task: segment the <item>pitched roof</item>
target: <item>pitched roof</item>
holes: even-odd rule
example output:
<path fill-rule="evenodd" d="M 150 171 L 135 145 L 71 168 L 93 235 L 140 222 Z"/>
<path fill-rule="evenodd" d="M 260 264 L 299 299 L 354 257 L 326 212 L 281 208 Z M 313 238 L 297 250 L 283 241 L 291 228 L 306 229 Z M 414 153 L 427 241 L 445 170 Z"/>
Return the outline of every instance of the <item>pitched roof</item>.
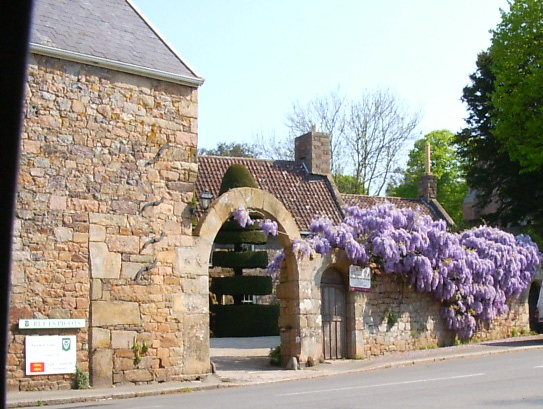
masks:
<path fill-rule="evenodd" d="M 238 163 L 243 164 L 252 174 L 260 189 L 268 192 L 281 201 L 294 218 L 301 231 L 307 231 L 312 218 L 317 215 L 329 217 L 333 221 L 338 222 L 343 218 L 341 207 L 333 194 L 327 177 L 312 175 L 307 172 L 301 162 L 264 160 L 249 158 L 238 158 L 211 156 L 198 156 L 198 174 L 195 186 L 198 198 L 206 189 L 217 198 L 224 173 L 231 164 Z"/>
<path fill-rule="evenodd" d="M 96 65 L 169 81 L 195 86 L 200 85 L 203 81 L 158 33 L 135 7 L 127 0 L 35 0 L 30 46 L 31 52 L 58 57 L 88 64 Z"/>
<path fill-rule="evenodd" d="M 365 208 L 388 202 L 393 204 L 400 208 L 408 208 L 429 216 L 435 219 L 444 219 L 449 223 L 448 215 L 441 213 L 430 204 L 422 200 L 393 197 L 383 197 L 347 194 L 339 194 L 327 177 L 309 174 L 301 162 L 264 160 L 251 158 L 238 158 L 215 156 L 198 156 L 198 174 L 195 185 L 196 194 L 199 198 L 203 192 L 208 190 L 215 199 L 218 195 L 223 175 L 231 164 L 238 163 L 243 164 L 252 174 L 260 189 L 267 191 L 281 201 L 294 218 L 301 232 L 308 231 L 312 218 L 316 216 L 326 216 L 336 223 L 343 219 L 342 205 L 357 205 Z M 199 208 L 196 213 L 201 214 Z"/>
<path fill-rule="evenodd" d="M 347 194 L 341 194 L 343 200 L 345 205 L 352 206 L 356 205 L 362 208 L 366 208 L 381 204 L 388 203 L 394 204 L 397 208 L 412 209 L 422 214 L 427 215 L 435 219 L 440 218 L 423 200 L 395 197 L 370 196 Z"/>

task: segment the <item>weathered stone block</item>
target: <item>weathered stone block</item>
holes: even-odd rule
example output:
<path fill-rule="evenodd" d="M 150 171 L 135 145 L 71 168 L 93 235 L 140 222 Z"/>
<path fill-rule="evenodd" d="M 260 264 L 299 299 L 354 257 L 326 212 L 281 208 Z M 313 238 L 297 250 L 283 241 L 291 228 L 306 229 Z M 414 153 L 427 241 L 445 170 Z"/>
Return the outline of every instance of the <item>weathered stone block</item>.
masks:
<path fill-rule="evenodd" d="M 89 245 L 91 268 L 91 278 L 119 278 L 121 269 L 121 255 L 116 253 L 109 252 L 106 244 L 102 242 L 90 242 Z"/>
<path fill-rule="evenodd" d="M 181 340 L 178 339 L 175 335 L 176 334 L 161 334 L 159 338 L 160 340 L 160 344 L 161 348 L 165 348 L 178 346 L 181 344 Z"/>
<path fill-rule="evenodd" d="M 98 328 L 91 328 L 91 349 L 95 349 L 110 348 L 111 346 L 111 340 L 110 331 L 106 329 Z"/>
<path fill-rule="evenodd" d="M 144 267 L 145 265 L 144 263 L 124 262 L 122 262 L 121 269 L 121 278 L 133 279 L 136 275 L 140 268 Z"/>
<path fill-rule="evenodd" d="M 92 326 L 102 326 L 128 324 L 141 324 L 141 318 L 138 303 L 132 302 L 126 302 L 112 301 L 108 302 L 104 301 L 94 301 L 91 303 L 92 317 Z"/>
<path fill-rule="evenodd" d="M 94 224 L 105 226 L 127 226 L 127 219 L 126 215 L 116 215 L 97 213 L 89 213 L 89 223 Z"/>
<path fill-rule="evenodd" d="M 91 381 L 93 387 L 111 387 L 113 381 L 112 377 L 113 369 L 113 351 L 110 349 L 95 349 L 91 355 L 91 365 L 90 369 Z"/>
<path fill-rule="evenodd" d="M 211 249 L 212 243 L 204 239 L 201 238 L 195 242 L 193 247 L 180 247 L 176 249 L 177 254 L 176 271 L 177 274 L 206 274 L 209 262 L 209 256 Z"/>
<path fill-rule="evenodd" d="M 58 226 L 60 227 L 56 227 L 54 231 L 56 240 L 60 242 L 64 242 L 71 241 L 73 236 L 73 229 L 68 228 Z"/>
<path fill-rule="evenodd" d="M 89 230 L 89 240 L 92 241 L 97 242 L 101 242 L 105 241 L 106 235 L 106 228 L 103 226 L 92 224 L 91 223 Z"/>
<path fill-rule="evenodd" d="M 148 382 L 153 380 L 153 376 L 151 372 L 149 370 L 145 369 L 135 369 L 133 370 L 129 370 L 124 372 L 124 377 L 126 381 L 131 382 Z"/>
<path fill-rule="evenodd" d="M 106 238 L 106 242 L 108 246 L 109 251 L 121 253 L 138 254 L 140 249 L 139 246 L 139 237 L 129 236 L 116 236 L 110 236 Z"/>
<path fill-rule="evenodd" d="M 61 196 L 51 195 L 49 202 L 49 209 L 52 210 L 65 210 L 67 207 L 67 198 L 63 196 Z"/>
<path fill-rule="evenodd" d="M 102 281 L 99 279 L 93 279 L 91 285 L 91 300 L 98 300 L 102 298 Z"/>
<path fill-rule="evenodd" d="M 133 347 L 133 339 L 138 333 L 134 331 L 111 331 L 111 348 L 124 348 L 128 349 Z"/>
<path fill-rule="evenodd" d="M 171 264 L 175 264 L 177 258 L 176 255 L 176 251 L 174 250 L 170 250 L 166 251 L 162 251 L 157 253 L 156 255 L 158 260 L 162 263 Z"/>

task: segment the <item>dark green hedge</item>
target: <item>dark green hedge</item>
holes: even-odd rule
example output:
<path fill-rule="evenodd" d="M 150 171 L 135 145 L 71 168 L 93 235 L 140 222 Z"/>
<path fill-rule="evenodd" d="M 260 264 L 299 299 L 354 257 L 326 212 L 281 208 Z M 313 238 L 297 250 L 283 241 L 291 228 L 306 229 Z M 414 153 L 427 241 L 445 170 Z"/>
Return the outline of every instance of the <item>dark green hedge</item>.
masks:
<path fill-rule="evenodd" d="M 279 335 L 278 321 L 279 317 L 279 305 L 256 305 L 252 304 L 236 305 L 215 305 L 210 306 L 211 317 L 210 318 L 210 328 L 213 337 L 239 337 L 270 336 Z"/>
<path fill-rule="evenodd" d="M 271 276 L 244 276 L 216 277 L 212 279 L 210 289 L 211 292 L 218 295 L 265 295 L 272 294 L 273 289 Z"/>
<path fill-rule="evenodd" d="M 240 164 L 232 164 L 226 171 L 223 177 L 219 191 L 219 195 L 220 195 L 233 188 L 246 187 L 259 188 L 253 176 L 250 172 L 244 165 Z"/>
<path fill-rule="evenodd" d="M 218 244 L 241 244 L 239 243 L 248 244 L 258 244 L 262 245 L 267 243 L 267 238 L 263 232 L 259 231 L 224 231 L 220 230 L 217 234 L 215 238 L 214 242 Z"/>
<path fill-rule="evenodd" d="M 212 262 L 213 266 L 232 268 L 266 268 L 268 264 L 268 255 L 266 251 L 247 251 L 243 252 L 225 251 L 214 251 L 212 257 Z"/>
<path fill-rule="evenodd" d="M 252 213 L 251 212 L 251 217 L 254 221 L 255 222 L 251 225 L 247 225 L 246 227 L 241 227 L 239 223 L 234 219 L 231 219 L 222 224 L 220 231 L 245 231 L 249 230 L 253 231 L 256 230 L 260 230 L 259 224 L 259 220 L 258 220 L 260 217 Z"/>

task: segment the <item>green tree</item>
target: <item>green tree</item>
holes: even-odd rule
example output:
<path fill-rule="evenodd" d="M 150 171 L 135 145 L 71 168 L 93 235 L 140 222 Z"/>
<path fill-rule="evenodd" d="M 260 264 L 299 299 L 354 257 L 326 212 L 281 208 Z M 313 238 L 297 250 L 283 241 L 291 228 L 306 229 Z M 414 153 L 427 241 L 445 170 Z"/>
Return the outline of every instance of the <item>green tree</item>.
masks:
<path fill-rule="evenodd" d="M 364 195 L 368 194 L 367 190 L 365 189 L 363 185 L 356 177 L 351 175 L 335 174 L 333 177 L 335 183 L 339 191 L 339 192 L 349 194 L 357 194 Z"/>
<path fill-rule="evenodd" d="M 462 100 L 467 104 L 468 111 L 467 126 L 456 135 L 457 153 L 463 160 L 467 184 L 477 192 L 478 206 L 481 210 L 493 201 L 498 203 L 497 212 L 484 214 L 485 221 L 494 225 L 508 226 L 529 233 L 536 240 L 543 235 L 543 170 L 523 172 L 520 164 L 512 159 L 502 141 L 494 136 L 494 121 L 495 111 L 491 99 L 496 81 L 493 70 L 491 50 L 479 53 L 476 63 L 477 69 L 470 77 L 470 84 L 464 88 Z M 539 245 L 543 244 L 539 238 Z"/>
<path fill-rule="evenodd" d="M 461 163 L 454 148 L 454 134 L 447 130 L 438 130 L 429 133 L 423 138 L 416 141 L 413 148 L 410 152 L 406 170 L 404 171 L 400 181 L 388 188 L 388 193 L 393 196 L 412 198 L 417 198 L 419 178 L 425 174 L 425 147 L 428 142 L 431 147 L 431 171 L 437 178 L 438 187 L 437 192 L 437 199 L 457 224 L 462 222 L 462 203 L 467 191 L 467 185 L 463 177 Z"/>
<path fill-rule="evenodd" d="M 254 149 L 251 145 L 244 143 L 224 143 L 218 143 L 216 148 L 208 149 L 203 148 L 199 149 L 198 153 L 199 155 L 216 156 L 239 157 L 244 157 L 251 158 L 258 157 Z"/>
<path fill-rule="evenodd" d="M 515 0 L 510 3 L 509 12 L 502 11 L 502 20 L 493 33 L 490 51 L 492 58 L 492 72 L 495 77 L 495 89 L 491 96 L 491 100 L 494 110 L 492 117 L 493 133 L 500 140 L 512 159 L 520 163 L 523 171 L 543 169 L 543 2 L 539 0 Z"/>

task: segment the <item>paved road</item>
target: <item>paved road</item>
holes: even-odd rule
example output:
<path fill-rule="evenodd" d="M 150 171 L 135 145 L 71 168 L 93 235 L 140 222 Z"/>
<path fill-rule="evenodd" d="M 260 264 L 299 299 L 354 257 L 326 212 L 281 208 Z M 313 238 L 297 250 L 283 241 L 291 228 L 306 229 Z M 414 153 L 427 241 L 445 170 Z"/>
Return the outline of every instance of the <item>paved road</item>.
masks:
<path fill-rule="evenodd" d="M 495 408 L 530 408 L 543 407 L 543 354 L 541 350 L 529 350 L 521 352 L 440 362 L 431 364 L 374 371 L 291 382 L 284 382 L 240 388 L 222 389 L 162 396 L 77 405 L 66 405 L 60 407 L 87 407 L 109 409 L 166 409 L 171 408 L 212 409 L 267 409 L 292 407 L 298 409 L 410 408 L 468 408 L 472 409 Z"/>

